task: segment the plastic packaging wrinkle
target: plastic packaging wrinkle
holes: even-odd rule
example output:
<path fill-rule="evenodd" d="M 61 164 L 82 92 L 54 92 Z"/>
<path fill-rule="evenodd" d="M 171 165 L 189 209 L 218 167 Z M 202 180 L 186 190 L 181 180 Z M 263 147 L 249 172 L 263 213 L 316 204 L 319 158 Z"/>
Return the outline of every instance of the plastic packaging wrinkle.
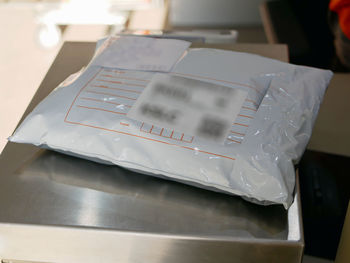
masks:
<path fill-rule="evenodd" d="M 295 182 L 295 165 L 301 157 L 310 138 L 315 120 L 325 91 L 332 76 L 332 72 L 303 66 L 297 66 L 252 54 L 212 49 L 188 49 L 188 44 L 184 42 L 166 42 L 150 40 L 145 44 L 138 38 L 136 47 L 140 56 L 133 60 L 133 45 L 123 47 L 123 43 L 133 43 L 133 39 L 122 42 L 120 37 L 106 39 L 99 41 L 97 51 L 92 62 L 81 72 L 51 92 L 25 119 L 9 139 L 12 142 L 32 144 L 101 163 L 117 165 L 154 176 L 168 179 L 215 191 L 238 195 L 253 202 L 261 204 L 282 204 L 286 209 L 291 205 Z M 245 91 L 247 95 L 223 145 L 192 135 L 157 126 L 127 117 L 127 113 L 158 71 L 157 68 L 165 74 L 198 80 Z M 122 55 L 118 51 L 115 56 L 113 50 L 121 46 L 132 55 L 123 57 L 123 61 L 116 66 L 111 65 Z M 152 50 L 152 56 L 159 51 L 159 57 L 147 64 L 148 56 L 143 57 L 142 47 Z M 177 52 L 172 55 L 170 61 L 166 60 L 168 49 L 176 48 Z"/>

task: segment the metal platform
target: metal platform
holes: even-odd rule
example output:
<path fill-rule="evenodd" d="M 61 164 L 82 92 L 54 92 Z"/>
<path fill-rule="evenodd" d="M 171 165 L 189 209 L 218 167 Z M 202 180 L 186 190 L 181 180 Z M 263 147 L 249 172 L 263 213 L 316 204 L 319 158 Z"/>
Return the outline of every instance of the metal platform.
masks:
<path fill-rule="evenodd" d="M 136 173 L 119 167 L 100 164 L 27 145 L 8 143 L 0 157 L 0 258 L 49 262 L 231 262 L 301 262 L 303 244 L 299 198 L 296 198 L 291 208 L 287 211 L 281 206 L 259 206 L 248 202 L 238 197 L 207 191 L 182 184 Z M 25 115 L 66 77 L 88 63 L 94 49 L 94 43 L 69 42 L 64 45 L 27 110 Z"/>

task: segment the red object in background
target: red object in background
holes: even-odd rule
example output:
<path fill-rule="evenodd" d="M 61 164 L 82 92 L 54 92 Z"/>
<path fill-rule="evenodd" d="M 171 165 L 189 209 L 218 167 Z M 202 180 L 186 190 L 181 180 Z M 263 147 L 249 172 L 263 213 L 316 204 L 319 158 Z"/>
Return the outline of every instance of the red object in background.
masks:
<path fill-rule="evenodd" d="M 331 0 L 329 5 L 329 9 L 334 12 L 338 14 L 339 24 L 342 31 L 346 36 L 349 40 L 350 38 L 350 0 Z"/>

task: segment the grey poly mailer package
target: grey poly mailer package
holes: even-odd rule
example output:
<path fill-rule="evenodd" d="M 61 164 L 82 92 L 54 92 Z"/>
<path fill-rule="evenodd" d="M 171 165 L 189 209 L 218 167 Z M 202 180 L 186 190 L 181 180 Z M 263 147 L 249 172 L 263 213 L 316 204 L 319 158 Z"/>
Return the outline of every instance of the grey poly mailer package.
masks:
<path fill-rule="evenodd" d="M 332 76 L 331 71 L 293 65 L 251 54 L 211 49 L 188 49 L 189 43 L 182 41 L 132 37 L 108 38 L 97 51 L 95 57 L 83 72 L 72 82 L 60 85 L 32 111 L 8 140 L 15 142 L 32 144 L 103 163 L 114 164 L 155 176 L 170 179 L 212 190 L 239 195 L 261 204 L 282 204 L 287 208 L 291 205 L 295 181 L 294 164 L 298 162 L 308 142 L 326 88 Z M 186 93 L 185 88 L 175 84 L 177 80 L 173 76 L 200 81 L 239 90 L 240 98 L 234 102 L 239 104 L 238 111 L 234 116 L 230 128 L 221 133 L 219 122 L 204 123 L 202 131 L 217 134 L 225 135 L 223 142 L 218 142 L 168 126 L 164 127 L 138 119 L 130 118 L 128 114 L 134 105 L 140 104 L 143 93 L 150 89 L 152 81 L 160 74 L 170 77 L 169 87 L 177 90 L 157 89 L 168 94 L 179 96 L 179 89 Z M 190 102 L 205 105 L 199 98 L 205 97 L 208 102 L 214 96 L 199 90 L 191 93 Z M 141 102 L 151 103 L 146 113 L 151 113 L 155 116 L 167 116 L 153 110 L 158 104 L 157 98 L 150 102 L 149 96 Z M 179 115 L 190 114 L 179 106 Z M 217 93 L 219 104 L 227 105 Z M 217 115 L 210 120 L 221 118 Z M 204 111 L 208 113 L 208 104 Z M 201 92 L 205 95 L 194 95 Z M 186 95 L 180 95 L 187 99 Z"/>

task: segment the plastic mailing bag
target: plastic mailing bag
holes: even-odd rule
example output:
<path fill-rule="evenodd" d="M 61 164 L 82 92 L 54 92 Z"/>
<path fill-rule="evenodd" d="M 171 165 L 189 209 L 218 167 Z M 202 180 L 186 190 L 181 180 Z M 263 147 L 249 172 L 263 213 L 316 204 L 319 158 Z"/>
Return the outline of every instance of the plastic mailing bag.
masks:
<path fill-rule="evenodd" d="M 326 88 L 332 76 L 331 71 L 293 65 L 251 54 L 211 49 L 188 49 L 189 43 L 183 41 L 133 37 L 110 38 L 103 42 L 90 63 L 78 77 L 58 87 L 31 112 L 9 139 L 13 142 L 28 143 L 103 163 L 114 164 L 155 176 L 178 181 L 211 190 L 238 195 L 261 204 L 282 204 L 287 208 L 291 205 L 295 181 L 294 164 L 299 160 L 308 142 L 316 116 Z M 219 107 L 223 109 L 220 114 Z"/>

